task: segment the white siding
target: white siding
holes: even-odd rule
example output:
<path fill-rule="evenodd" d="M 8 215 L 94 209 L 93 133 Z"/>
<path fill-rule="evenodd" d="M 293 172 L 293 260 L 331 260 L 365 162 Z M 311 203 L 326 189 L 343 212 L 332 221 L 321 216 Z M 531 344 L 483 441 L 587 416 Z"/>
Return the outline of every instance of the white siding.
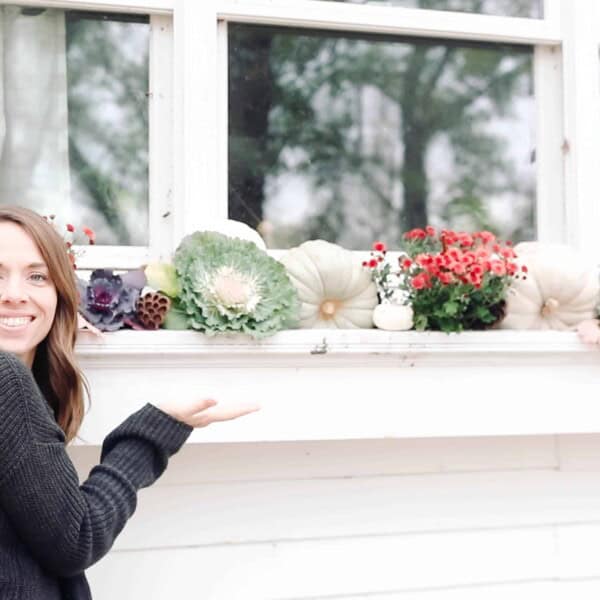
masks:
<path fill-rule="evenodd" d="M 600 591 L 600 564 L 596 550 L 600 534 L 600 434 L 575 435 L 219 444 L 188 444 L 172 460 L 168 470 L 155 486 L 142 491 L 137 512 L 109 555 L 88 572 L 96 600 L 120 597 L 135 600 L 194 598 L 205 600 L 292 600 L 326 598 L 387 598 L 435 600 L 517 598 L 597 598 Z M 70 449 L 82 478 L 96 461 L 99 447 L 85 446 Z"/>

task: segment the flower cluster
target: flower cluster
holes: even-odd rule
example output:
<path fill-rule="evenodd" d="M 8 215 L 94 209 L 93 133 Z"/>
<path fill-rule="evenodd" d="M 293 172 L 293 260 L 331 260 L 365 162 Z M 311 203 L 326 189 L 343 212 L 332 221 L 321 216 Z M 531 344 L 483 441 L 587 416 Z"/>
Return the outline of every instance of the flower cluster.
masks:
<path fill-rule="evenodd" d="M 76 229 L 73 225 L 69 223 L 64 226 L 65 231 L 63 232 L 56 222 L 56 216 L 52 214 L 43 217 L 57 232 L 62 238 L 65 244 L 66 250 L 73 269 L 77 269 L 76 260 L 81 255 L 81 251 L 76 251 L 74 247 L 75 241 Z M 89 245 L 94 245 L 96 240 L 95 232 L 91 229 L 87 227 L 82 227 L 81 230 Z"/>
<path fill-rule="evenodd" d="M 395 271 L 385 259 L 387 248 L 380 242 L 375 242 L 370 260 L 364 265 L 372 269 L 374 279 L 383 298 L 388 298 L 394 293 L 400 293 L 405 302 L 412 305 L 415 316 L 415 329 L 422 330 L 461 331 L 465 329 L 482 329 L 490 326 L 504 315 L 504 297 L 513 277 L 526 277 L 526 265 L 519 268 L 515 261 L 516 255 L 510 242 L 502 243 L 491 232 L 485 231 L 471 233 L 442 230 L 438 233 L 432 226 L 422 229 L 414 229 L 404 234 L 404 253 L 398 258 L 398 267 Z"/>

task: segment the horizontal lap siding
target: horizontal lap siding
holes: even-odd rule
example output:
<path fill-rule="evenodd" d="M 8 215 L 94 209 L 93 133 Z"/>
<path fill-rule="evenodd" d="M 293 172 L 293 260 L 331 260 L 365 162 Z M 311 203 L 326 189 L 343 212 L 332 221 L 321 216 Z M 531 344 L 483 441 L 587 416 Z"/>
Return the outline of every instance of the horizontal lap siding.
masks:
<path fill-rule="evenodd" d="M 517 598 L 597 598 L 600 591 L 600 559 L 596 551 L 600 537 L 600 435 L 552 436 L 245 444 L 198 444 L 185 446 L 156 485 L 141 492 L 137 513 L 117 541 L 112 552 L 89 572 L 96 600 L 123 597 L 133 600 L 182 598 L 248 600 L 319 598 L 387 598 L 435 600 Z M 70 450 L 83 478 L 98 456 L 98 447 L 80 447 Z"/>

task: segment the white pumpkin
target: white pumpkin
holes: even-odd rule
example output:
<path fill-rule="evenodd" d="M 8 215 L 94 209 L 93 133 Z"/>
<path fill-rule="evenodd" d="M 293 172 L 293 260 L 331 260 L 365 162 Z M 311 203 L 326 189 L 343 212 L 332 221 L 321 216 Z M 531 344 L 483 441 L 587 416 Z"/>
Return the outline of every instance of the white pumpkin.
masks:
<path fill-rule="evenodd" d="M 321 240 L 311 240 L 286 252 L 280 260 L 285 266 L 292 282 L 296 287 L 301 303 L 300 328 L 371 328 L 373 311 L 378 302 L 376 287 L 371 278 L 370 272 L 362 266 L 360 260 L 352 252 L 334 244 Z"/>
<path fill-rule="evenodd" d="M 410 330 L 413 326 L 413 310 L 411 306 L 391 303 L 383 303 L 376 306 L 373 312 L 373 320 L 376 327 L 383 330 L 394 331 L 403 331 Z"/>
<path fill-rule="evenodd" d="M 519 265 L 527 266 L 527 273 L 522 273 L 509 288 L 506 299 L 506 316 L 499 326 L 505 329 L 539 329 L 568 330 L 573 329 L 581 322 L 594 316 L 600 288 L 596 267 L 569 246 L 536 242 L 524 242 L 515 247 Z"/>
<path fill-rule="evenodd" d="M 266 250 L 266 245 L 263 239 L 258 232 L 246 224 L 242 222 L 231 219 L 216 219 L 204 222 L 201 230 L 217 232 L 232 238 L 238 238 L 247 241 L 252 241 L 260 250 Z"/>

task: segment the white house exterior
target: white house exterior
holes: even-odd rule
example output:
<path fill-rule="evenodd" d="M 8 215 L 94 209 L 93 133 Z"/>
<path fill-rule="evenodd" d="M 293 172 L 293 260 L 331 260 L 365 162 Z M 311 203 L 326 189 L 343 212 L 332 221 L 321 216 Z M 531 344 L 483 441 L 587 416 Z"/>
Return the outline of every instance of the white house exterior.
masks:
<path fill-rule="evenodd" d="M 600 594 L 600 394 L 600 350 L 583 346 L 574 332 L 492 331 L 455 334 L 353 330 L 292 330 L 260 342 L 230 337 L 209 338 L 192 331 L 118 331 L 99 338 L 83 333 L 77 350 L 92 391 L 92 402 L 78 441 L 69 448 L 82 480 L 98 459 L 103 437 L 137 407 L 170 394 L 259 401 L 261 411 L 234 422 L 197 429 L 158 482 L 140 494 L 138 509 L 108 555 L 88 572 L 95 599 L 307 600 L 376 598 L 382 600 L 596 599 Z M 89 247 L 79 266 L 131 268 L 155 259 L 167 259 L 182 236 L 227 213 L 227 128 L 226 27 L 235 22 L 523 44 L 534 47 L 537 136 L 537 236 L 539 240 L 569 243 L 591 257 L 600 257 L 599 215 L 600 97 L 599 61 L 600 25 L 597 2 L 586 0 L 544 0 L 544 19 L 531 19 L 338 3 L 316 0 L 132 0 L 128 1 L 11 0 L 10 4 L 149 14 L 152 27 L 150 77 L 150 234 L 148 247 Z"/>

